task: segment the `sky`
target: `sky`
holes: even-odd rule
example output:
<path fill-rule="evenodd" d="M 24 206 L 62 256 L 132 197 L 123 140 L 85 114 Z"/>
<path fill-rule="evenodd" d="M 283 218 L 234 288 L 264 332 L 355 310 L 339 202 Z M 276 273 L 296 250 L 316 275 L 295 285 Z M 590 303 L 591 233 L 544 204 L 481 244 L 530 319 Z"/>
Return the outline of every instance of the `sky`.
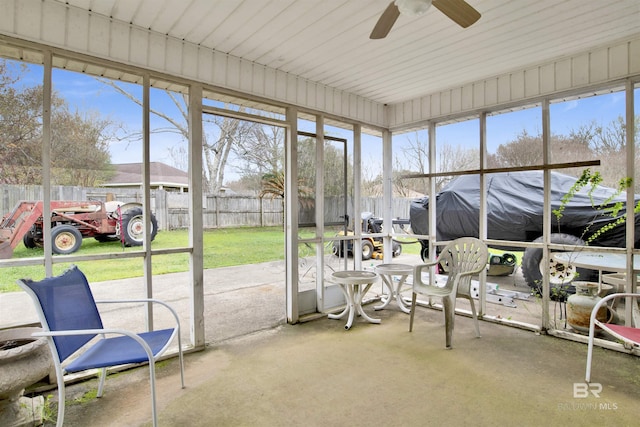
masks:
<path fill-rule="evenodd" d="M 142 107 L 131 101 L 111 87 L 87 75 L 60 70 L 54 70 L 53 76 L 54 88 L 68 101 L 70 105 L 79 109 L 97 111 L 117 124 L 120 129 L 118 135 L 121 140 L 115 139 L 111 141 L 110 146 L 111 159 L 113 164 L 138 162 L 142 162 L 142 143 L 138 138 L 130 136 L 140 131 L 142 124 Z M 167 149 L 178 144 L 186 144 L 177 133 L 157 132 L 151 135 L 151 161 L 157 161 L 171 164 L 173 159 Z M 152 89 L 150 93 L 151 105 L 164 113 L 184 123 L 179 110 L 175 107 L 175 103 L 161 90 Z M 151 129 L 165 129 L 170 126 L 167 121 L 155 115 L 151 115 L 150 122 Z M 142 96 L 142 88 L 138 85 L 119 82 L 119 84 L 139 100 Z"/>
<path fill-rule="evenodd" d="M 110 147 L 112 163 L 142 162 L 142 141 L 125 137 L 141 128 L 141 107 L 106 85 L 87 75 L 54 68 L 53 77 L 54 89 L 73 107 L 83 111 L 96 111 L 119 125 L 119 139 L 111 140 Z M 568 134 L 570 130 L 575 129 L 594 120 L 600 124 L 606 125 L 625 112 L 623 91 L 602 95 L 551 104 L 551 129 L 553 134 Z M 524 130 L 533 135 L 541 134 L 541 108 L 537 107 L 489 116 L 487 120 L 488 151 L 493 154 L 499 145 L 513 140 Z M 438 143 L 477 149 L 479 145 L 478 119 L 438 126 L 436 132 Z M 151 160 L 171 164 L 175 163 L 168 149 L 181 144 L 186 147 L 186 143 L 179 134 L 163 132 L 151 134 Z M 364 135 L 363 140 L 363 163 L 374 169 L 381 168 L 382 150 L 381 138 Z M 151 108 L 157 108 L 184 123 L 176 106 L 162 90 L 151 89 Z M 426 131 L 393 135 L 394 153 L 401 153 L 416 136 L 426 142 Z M 29 73 L 23 80 L 23 84 L 42 84 L 42 67 L 28 66 Z M 167 121 L 152 114 L 151 129 L 166 129 L 169 125 Z M 131 93 L 140 99 L 141 87 L 133 84 L 124 84 Z M 333 127 L 328 132 L 352 140 L 350 133 Z M 314 124 L 304 123 L 301 128 L 310 127 L 311 132 L 316 130 Z"/>

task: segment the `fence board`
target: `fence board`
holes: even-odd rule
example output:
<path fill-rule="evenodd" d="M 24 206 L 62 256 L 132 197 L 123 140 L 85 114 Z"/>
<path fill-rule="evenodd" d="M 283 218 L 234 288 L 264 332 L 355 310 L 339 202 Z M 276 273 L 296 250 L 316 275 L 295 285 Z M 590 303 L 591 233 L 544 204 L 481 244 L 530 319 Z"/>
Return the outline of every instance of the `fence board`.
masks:
<path fill-rule="evenodd" d="M 283 225 L 283 201 L 279 199 L 263 199 L 253 196 L 225 195 L 203 195 L 203 223 L 205 228 L 220 228 L 250 226 L 257 227 Z M 168 192 L 164 190 L 151 190 L 151 209 L 158 221 L 158 229 L 165 230 L 188 228 L 190 223 L 188 210 L 190 197 L 189 193 Z M 123 189 L 89 188 L 72 186 L 55 186 L 51 192 L 51 200 L 95 200 L 106 201 L 108 196 L 115 200 L 142 203 L 143 193 L 138 189 Z M 22 200 L 42 200 L 42 186 L 0 185 L 0 216 L 9 213 Z M 344 214 L 344 200 L 340 198 L 326 198 L 325 203 L 325 217 L 328 222 L 339 222 Z M 370 212 L 381 218 L 383 211 L 383 201 L 381 197 L 361 199 L 362 212 Z M 409 218 L 410 199 L 393 199 L 393 218 Z M 301 223 L 313 223 L 315 219 L 314 207 L 301 207 L 300 217 Z M 355 220 L 359 222 L 360 214 L 354 215 L 350 207 L 347 212 L 351 219 L 351 227 Z M 348 205 L 353 206 L 352 202 L 348 199 Z"/>

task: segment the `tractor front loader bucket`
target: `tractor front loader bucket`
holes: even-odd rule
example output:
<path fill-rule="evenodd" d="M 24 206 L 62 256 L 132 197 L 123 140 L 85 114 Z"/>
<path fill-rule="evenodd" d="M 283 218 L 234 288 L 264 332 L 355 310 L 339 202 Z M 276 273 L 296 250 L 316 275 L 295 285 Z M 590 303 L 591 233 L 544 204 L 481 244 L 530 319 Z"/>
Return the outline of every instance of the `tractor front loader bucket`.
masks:
<path fill-rule="evenodd" d="M 0 259 L 9 259 L 12 257 L 13 253 L 13 249 L 9 241 L 4 241 L 0 243 Z"/>

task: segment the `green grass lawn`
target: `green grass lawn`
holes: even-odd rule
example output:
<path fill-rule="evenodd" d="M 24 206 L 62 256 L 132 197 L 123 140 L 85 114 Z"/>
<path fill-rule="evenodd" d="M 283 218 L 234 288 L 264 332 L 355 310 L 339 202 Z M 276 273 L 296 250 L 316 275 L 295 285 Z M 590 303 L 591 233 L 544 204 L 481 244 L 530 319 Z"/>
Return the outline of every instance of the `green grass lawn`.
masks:
<path fill-rule="evenodd" d="M 243 227 L 240 228 L 206 230 L 203 235 L 204 247 L 204 268 L 208 269 L 229 266 L 251 264 L 285 259 L 283 227 Z M 143 276 L 142 258 L 92 261 L 76 263 L 93 282 Z M 0 292 L 10 292 L 20 290 L 15 283 L 18 278 L 30 278 L 37 280 L 44 278 L 44 268 L 40 266 L 28 266 L 26 267 L 8 267 L 0 270 Z M 152 263 L 153 275 L 189 271 L 189 254 L 154 255 Z M 188 231 L 184 230 L 160 231 L 152 243 L 152 249 L 176 248 L 188 246 Z M 109 242 L 101 243 L 92 238 L 84 239 L 78 254 L 101 254 L 105 253 L 139 251 L 141 247 L 131 248 L 123 248 L 119 242 Z M 13 259 L 43 256 L 42 248 L 28 249 L 21 244 L 14 250 Z M 405 244 L 402 253 L 419 253 L 420 244 Z M 58 274 L 69 267 L 69 263 L 54 264 L 54 274 Z"/>
<path fill-rule="evenodd" d="M 264 227 L 262 228 L 241 228 L 208 230 L 203 233 L 204 251 L 204 268 L 211 268 L 265 262 L 284 258 L 284 233 L 281 227 Z M 82 262 L 76 263 L 92 281 L 101 281 L 143 276 L 142 258 L 123 259 Z M 44 278 L 44 270 L 42 266 L 29 266 L 27 267 L 10 267 L 1 269 L 0 292 L 15 291 L 19 289 L 15 283 L 16 279 L 28 277 L 37 280 Z M 189 270 L 189 254 L 153 255 L 152 267 L 154 275 L 185 271 Z M 109 242 L 101 243 L 90 237 L 83 241 L 81 248 L 76 254 L 88 255 L 115 252 L 125 252 L 140 251 L 141 247 L 131 247 L 123 248 L 119 242 Z M 153 250 L 188 246 L 188 231 L 184 230 L 160 231 L 152 243 Z M 13 259 L 43 256 L 42 248 L 28 249 L 21 244 L 14 250 Z M 54 264 L 54 274 L 59 274 L 70 265 L 66 263 Z"/>
<path fill-rule="evenodd" d="M 243 227 L 239 228 L 218 229 L 208 230 L 203 233 L 204 251 L 204 269 L 259 263 L 285 259 L 283 227 Z M 143 276 L 142 258 L 76 262 L 90 280 L 95 282 Z M 26 267 L 11 267 L 0 269 L 0 292 L 11 292 L 20 290 L 15 283 L 18 278 L 30 278 L 37 280 L 44 278 L 44 268 L 40 266 L 28 266 Z M 189 254 L 154 255 L 152 263 L 153 273 L 157 275 L 185 271 L 189 271 Z M 188 231 L 184 230 L 160 231 L 152 243 L 153 250 L 188 246 Z M 118 242 L 109 242 L 101 243 L 91 238 L 83 240 L 81 250 L 76 254 L 101 254 L 105 253 L 139 251 L 141 247 L 125 248 Z M 43 256 L 42 248 L 28 249 L 21 244 L 14 250 L 13 259 Z M 403 244 L 403 254 L 420 254 L 420 243 Z M 54 274 L 58 274 L 69 267 L 70 263 L 54 264 Z M 515 252 L 519 264 L 521 253 Z M 416 240 L 408 237 L 405 241 L 413 242 Z M 492 253 L 502 253 L 502 251 L 491 250 Z"/>

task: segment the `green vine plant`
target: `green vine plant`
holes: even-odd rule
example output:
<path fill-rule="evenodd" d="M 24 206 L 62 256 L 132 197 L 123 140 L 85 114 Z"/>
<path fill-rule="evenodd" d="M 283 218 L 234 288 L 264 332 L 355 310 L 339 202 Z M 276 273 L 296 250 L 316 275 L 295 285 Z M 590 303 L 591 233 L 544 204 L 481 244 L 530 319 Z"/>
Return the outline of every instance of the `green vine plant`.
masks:
<path fill-rule="evenodd" d="M 569 295 L 568 286 L 563 286 L 561 287 L 552 287 L 550 290 L 550 297 L 554 304 L 553 313 L 548 313 L 547 316 L 549 322 L 554 328 L 558 329 L 558 325 L 564 320 L 564 326 L 560 328 L 566 328 L 567 325 L 566 320 L 566 301 Z M 541 292 L 536 292 L 532 287 L 531 294 L 538 305 L 542 304 L 542 299 Z M 542 289 L 542 284 L 539 280 L 535 282 L 538 289 Z M 535 313 L 530 310 L 526 304 L 523 307 L 531 314 Z"/>
<path fill-rule="evenodd" d="M 600 237 L 611 230 L 624 224 L 628 217 L 628 211 L 624 214 L 619 216 L 620 211 L 625 207 L 626 202 L 620 201 L 613 203 L 616 198 L 633 186 L 633 179 L 629 177 L 620 179 L 617 186 L 612 194 L 599 204 L 594 201 L 593 194 L 602 183 L 603 179 L 599 171 L 593 172 L 588 168 L 583 170 L 580 176 L 567 192 L 561 199 L 559 207 L 551 212 L 556 216 L 559 231 L 560 229 L 560 221 L 568 204 L 574 198 L 577 193 L 586 188 L 591 205 L 597 213 L 594 215 L 593 219 L 582 231 L 580 238 L 584 241 L 587 246 Z M 569 295 L 569 286 L 562 286 L 558 288 L 552 288 L 551 293 L 551 299 L 560 305 L 560 319 L 564 319 L 566 328 L 566 307 L 563 307 Z M 603 225 L 585 239 L 590 231 L 594 220 L 599 216 L 607 216 L 615 219 Z M 633 211 L 634 218 L 640 211 L 640 200 L 635 205 Z M 556 317 L 555 307 L 554 309 L 554 321 Z"/>
<path fill-rule="evenodd" d="M 604 225 L 598 229 L 585 240 L 585 244 L 588 245 L 610 230 L 625 223 L 628 216 L 628 212 L 618 217 L 619 211 L 625 207 L 625 202 L 618 201 L 607 207 L 612 201 L 633 186 L 633 179 L 630 177 L 621 178 L 615 191 L 597 207 L 593 197 L 593 193 L 602 182 L 603 179 L 599 171 L 593 172 L 587 168 L 562 198 L 559 207 L 552 211 L 558 222 L 558 229 L 565 209 L 568 204 L 577 192 L 588 186 L 588 194 L 592 207 L 602 213 L 598 215 L 606 215 L 617 219 Z M 633 211 L 634 216 L 640 212 L 640 200 L 635 205 Z M 592 223 L 585 227 L 581 236 L 582 239 L 590 230 Z M 598 216 L 596 213 L 594 219 Z"/>

